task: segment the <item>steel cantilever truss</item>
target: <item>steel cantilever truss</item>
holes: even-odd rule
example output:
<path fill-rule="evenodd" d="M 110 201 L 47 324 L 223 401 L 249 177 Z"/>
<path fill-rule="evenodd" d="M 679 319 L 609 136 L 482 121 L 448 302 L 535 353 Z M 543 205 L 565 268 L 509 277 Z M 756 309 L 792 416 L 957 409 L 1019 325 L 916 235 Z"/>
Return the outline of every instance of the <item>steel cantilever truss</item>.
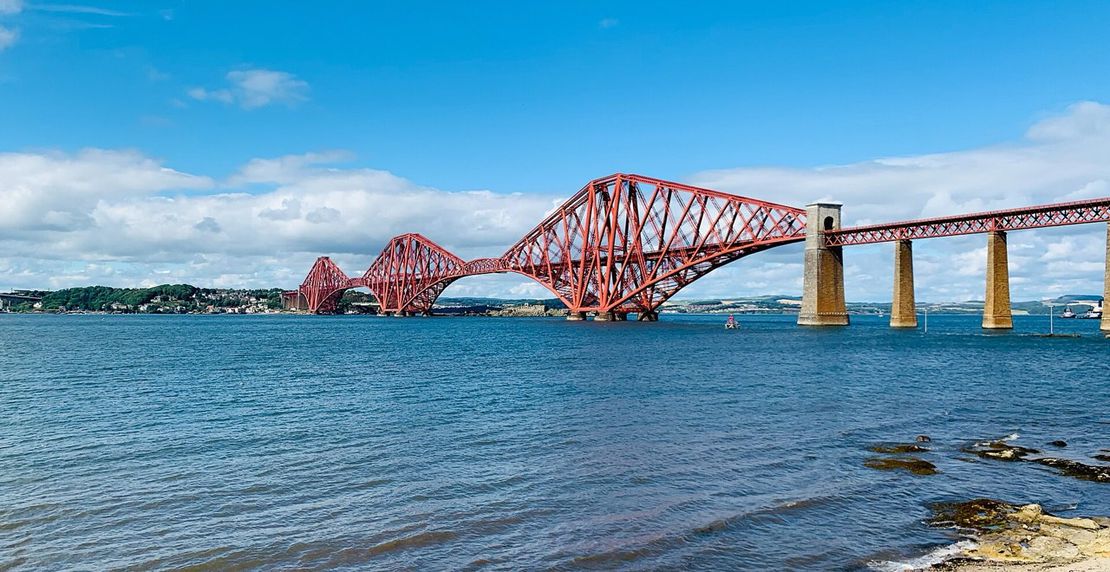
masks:
<path fill-rule="evenodd" d="M 805 213 L 801 209 L 637 175 L 617 174 L 588 183 L 499 258 L 484 258 L 466 262 L 419 234 L 405 234 L 392 239 L 362 278 L 349 278 L 326 257 L 319 258 L 298 291 L 286 293 L 317 313 L 333 312 L 343 291 L 360 286 L 370 289 L 385 313 L 427 313 L 445 288 L 460 277 L 499 272 L 513 272 L 529 276 L 552 291 L 573 312 L 633 312 L 654 314 L 661 304 L 685 286 L 719 266 L 764 249 L 805 239 Z"/>
<path fill-rule="evenodd" d="M 502 259 L 507 269 L 527 275 L 545 285 L 574 312 L 651 312 L 685 286 L 715 268 L 762 249 L 804 239 L 805 212 L 795 208 L 636 175 L 619 174 L 590 182 L 505 253 Z"/>
<path fill-rule="evenodd" d="M 363 285 L 370 289 L 381 305 L 384 312 L 430 312 L 434 301 L 452 281 L 465 275 L 465 261 L 423 236 L 414 232 L 393 238 L 363 276 Z"/>
<path fill-rule="evenodd" d="M 334 312 L 339 299 L 344 291 L 352 287 L 351 279 L 328 257 L 324 256 L 317 259 L 304 281 L 297 292 L 286 293 L 288 298 L 290 294 L 297 294 L 310 311 L 317 313 L 329 313 Z"/>

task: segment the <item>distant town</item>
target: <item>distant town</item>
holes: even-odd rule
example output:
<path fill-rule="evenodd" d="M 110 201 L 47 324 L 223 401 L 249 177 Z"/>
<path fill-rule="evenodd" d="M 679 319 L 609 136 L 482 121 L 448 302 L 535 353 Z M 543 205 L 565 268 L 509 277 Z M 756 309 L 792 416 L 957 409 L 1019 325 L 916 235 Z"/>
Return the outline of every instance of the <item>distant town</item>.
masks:
<path fill-rule="evenodd" d="M 183 284 L 168 284 L 145 288 L 115 288 L 100 286 L 72 288 L 54 291 L 20 290 L 0 294 L 0 312 L 15 313 L 194 314 L 259 314 L 296 313 L 282 308 L 281 289 L 212 289 Z M 434 306 L 435 313 L 441 315 L 517 317 L 566 316 L 566 306 L 557 299 L 444 298 Z M 780 295 L 697 300 L 674 300 L 666 302 L 660 310 L 664 313 L 715 314 L 796 314 L 801 303 L 801 297 Z M 1079 315 L 1099 306 L 1101 295 L 1067 295 L 1050 300 L 1013 303 L 1013 314 L 1042 315 L 1067 309 Z M 338 303 L 337 314 L 377 314 L 379 306 L 369 293 L 349 290 Z M 918 304 L 922 310 L 937 314 L 976 314 L 982 312 L 983 301 Z M 849 314 L 889 315 L 891 303 L 848 302 Z"/>

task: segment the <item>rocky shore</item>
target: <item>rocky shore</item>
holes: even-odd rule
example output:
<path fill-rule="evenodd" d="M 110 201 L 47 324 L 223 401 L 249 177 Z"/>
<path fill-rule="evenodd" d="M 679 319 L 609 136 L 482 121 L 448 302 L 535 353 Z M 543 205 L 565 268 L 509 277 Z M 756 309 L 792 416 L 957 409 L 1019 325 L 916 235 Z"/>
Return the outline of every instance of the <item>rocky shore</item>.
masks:
<path fill-rule="evenodd" d="M 931 506 L 933 515 L 926 524 L 935 527 L 956 529 L 964 540 L 923 557 L 912 564 L 883 563 L 882 569 L 975 572 L 1000 571 L 1055 572 L 1110 572 L 1110 516 L 1063 518 L 1048 513 L 1038 504 L 1015 504 L 986 497 L 960 502 L 937 503 Z M 1087 481 L 1110 484 L 1110 466 L 1086 463 L 1070 458 L 1046 454 L 1039 450 L 1010 443 L 1017 435 L 1006 438 L 968 443 L 957 448 L 959 452 L 1002 463 L 1033 463 L 1052 468 L 1062 476 Z M 941 472 L 933 463 L 924 459 L 924 455 L 937 453 L 929 437 L 921 435 L 912 443 L 877 443 L 868 448 L 876 455 L 865 460 L 864 465 L 875 470 L 907 472 L 918 477 L 927 477 Z M 1091 457 L 1098 461 L 1108 461 L 1110 450 L 1104 449 Z M 1059 451 L 1068 447 L 1067 442 L 1058 439 L 1047 444 Z"/>
<path fill-rule="evenodd" d="M 954 526 L 971 534 L 975 542 L 962 550 L 958 556 L 933 567 L 934 570 L 969 572 L 1006 570 L 1013 571 L 1088 571 L 1110 571 L 1110 517 L 1062 518 L 1047 513 L 1037 504 L 1018 506 L 991 499 L 978 499 L 967 502 L 934 506 L 935 515 L 929 523 L 938 526 Z"/>

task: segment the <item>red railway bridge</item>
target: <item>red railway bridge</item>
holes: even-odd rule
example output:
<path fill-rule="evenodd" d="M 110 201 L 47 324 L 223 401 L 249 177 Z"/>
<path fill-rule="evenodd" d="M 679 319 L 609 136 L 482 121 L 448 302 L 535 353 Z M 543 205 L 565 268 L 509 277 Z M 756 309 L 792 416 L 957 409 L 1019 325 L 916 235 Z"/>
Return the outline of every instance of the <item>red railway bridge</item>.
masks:
<path fill-rule="evenodd" d="M 637 175 L 616 174 L 589 182 L 499 257 L 465 261 L 419 233 L 408 233 L 393 238 L 361 277 L 349 277 L 328 257 L 319 257 L 299 289 L 284 294 L 286 307 L 331 314 L 346 289 L 367 287 L 385 314 L 403 315 L 430 314 L 437 298 L 451 283 L 463 277 L 493 273 L 518 273 L 541 283 L 569 308 L 569 319 L 624 320 L 633 313 L 641 320 L 654 321 L 661 305 L 688 284 L 720 266 L 772 247 L 805 241 L 805 276 L 799 324 L 819 326 L 848 325 L 843 283 L 843 246 L 895 242 L 895 279 L 891 326 L 916 327 L 911 240 L 982 233 L 988 235 L 987 281 L 983 328 L 1012 328 L 1006 248 L 1007 231 L 1110 221 L 1110 198 L 848 228 L 840 227 L 841 205 L 820 202 L 799 208 Z M 1110 301 L 1110 229 L 1108 225 L 1106 298 Z M 1104 316 L 1101 329 L 1110 331 L 1110 316 Z"/>

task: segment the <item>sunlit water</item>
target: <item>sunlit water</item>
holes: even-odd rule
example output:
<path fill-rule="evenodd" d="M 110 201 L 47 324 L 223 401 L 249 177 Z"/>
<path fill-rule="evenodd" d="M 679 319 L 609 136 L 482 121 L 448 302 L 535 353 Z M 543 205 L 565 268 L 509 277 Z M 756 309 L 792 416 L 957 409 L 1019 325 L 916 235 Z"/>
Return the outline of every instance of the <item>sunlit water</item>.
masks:
<path fill-rule="evenodd" d="M 1047 339 L 1019 334 L 1047 330 L 1047 318 L 1018 318 L 1016 333 L 983 336 L 974 317 L 930 317 L 930 331 L 892 331 L 878 317 L 858 317 L 848 329 L 799 329 L 787 316 L 741 317 L 742 330 L 726 331 L 721 316 L 664 316 L 659 323 L 577 323 L 556 319 L 414 318 L 251 316 L 0 316 L 0 569 L 500 569 L 858 569 L 876 561 L 909 559 L 957 540 L 953 532 L 925 527 L 929 502 L 983 496 L 1040 503 L 1063 514 L 1110 514 L 1110 485 L 1074 480 L 1037 464 L 973 460 L 958 451 L 965 442 L 1017 433 L 1016 443 L 1044 449 L 1051 439 L 1070 443 L 1059 453 L 1086 462 L 1110 441 L 1110 341 L 1100 338 L 1095 321 L 1057 321 L 1057 329 L 1085 333 L 1080 339 Z M 864 468 L 872 443 L 911 439 L 930 434 L 939 475 L 921 477 Z"/>

